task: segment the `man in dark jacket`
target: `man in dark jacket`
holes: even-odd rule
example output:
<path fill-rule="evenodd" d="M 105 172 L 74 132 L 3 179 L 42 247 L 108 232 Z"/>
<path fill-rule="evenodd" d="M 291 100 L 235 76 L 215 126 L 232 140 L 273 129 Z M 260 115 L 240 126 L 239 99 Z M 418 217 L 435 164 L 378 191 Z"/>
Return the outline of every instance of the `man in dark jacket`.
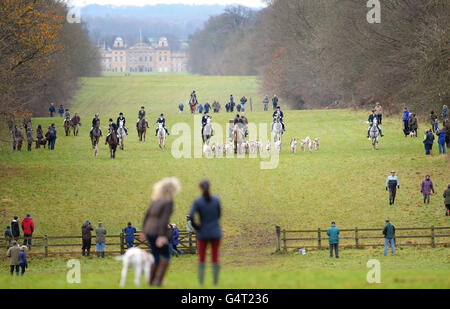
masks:
<path fill-rule="evenodd" d="M 374 120 L 376 117 L 377 121 L 377 127 L 380 133 L 381 138 L 382 137 L 385 135 L 383 135 L 378 123 L 378 118 L 376 114 L 375 115 L 375 110 L 372 110 L 372 114 L 370 115 L 369 116 L 368 121 L 370 125 L 369 130 L 368 128 L 367 138 L 369 138 L 370 133 L 370 129 L 371 129 L 374 123 Z"/>
<path fill-rule="evenodd" d="M 12 235 L 14 239 L 14 240 L 18 240 L 18 239 L 20 236 L 20 229 L 18 220 L 18 216 L 14 216 L 14 218 L 11 222 L 11 229 Z"/>
<path fill-rule="evenodd" d="M 334 257 L 333 256 L 333 247 L 334 249 L 336 258 L 339 258 L 338 250 L 339 242 L 339 235 L 340 231 L 338 227 L 336 226 L 334 220 L 331 224 L 331 227 L 328 229 L 327 234 L 329 236 L 330 254 L 330 258 Z"/>
<path fill-rule="evenodd" d="M 243 96 L 240 101 L 241 105 L 241 111 L 245 112 L 243 111 L 245 111 L 245 106 L 247 102 L 247 98 L 244 96 Z"/>
<path fill-rule="evenodd" d="M 125 238 L 127 249 L 132 248 L 134 245 L 134 236 L 136 232 L 136 228 L 134 226 L 133 227 L 131 222 L 128 222 L 128 224 L 126 228 L 124 228 Z"/>
<path fill-rule="evenodd" d="M 50 117 L 53 117 L 53 113 L 54 114 L 56 110 L 54 106 L 54 103 L 51 103 L 50 108 L 49 106 Z"/>
<path fill-rule="evenodd" d="M 24 240 L 23 245 L 28 245 L 29 250 L 31 250 L 32 239 L 32 235 L 35 229 L 34 223 L 32 218 L 31 218 L 30 214 L 27 214 L 26 218 L 23 219 L 22 222 L 21 226 L 24 233 Z"/>
<path fill-rule="evenodd" d="M 387 252 L 388 246 L 389 244 L 391 247 L 392 253 L 394 256 L 395 252 L 395 228 L 390 222 L 387 218 L 386 220 L 386 224 L 382 231 L 385 239 L 384 246 L 384 256 L 387 256 Z"/>
<path fill-rule="evenodd" d="M 434 141 L 435 138 L 433 133 L 429 130 L 426 133 L 424 141 L 423 141 L 426 153 L 426 155 L 432 155 L 432 149 Z"/>
<path fill-rule="evenodd" d="M 445 199 L 444 202 L 446 209 L 446 216 L 450 216 L 450 184 L 449 182 L 448 187 L 445 191 L 443 195 L 444 199 Z"/>
<path fill-rule="evenodd" d="M 91 242 L 92 236 L 91 232 L 93 231 L 93 228 L 89 220 L 86 220 L 83 224 L 81 228 L 82 230 L 82 256 L 89 256 L 90 254 Z"/>
<path fill-rule="evenodd" d="M 276 109 L 278 105 L 278 100 L 279 102 L 277 95 L 274 95 L 272 99 L 273 106 L 273 110 L 277 110 Z"/>

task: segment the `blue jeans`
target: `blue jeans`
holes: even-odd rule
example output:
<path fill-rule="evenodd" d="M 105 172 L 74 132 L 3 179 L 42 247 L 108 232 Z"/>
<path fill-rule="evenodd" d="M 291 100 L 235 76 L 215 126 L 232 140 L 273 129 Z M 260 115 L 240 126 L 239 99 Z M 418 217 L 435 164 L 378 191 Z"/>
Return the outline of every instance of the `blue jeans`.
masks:
<path fill-rule="evenodd" d="M 160 248 L 156 246 L 156 242 L 157 236 L 151 235 L 147 235 L 147 238 L 148 244 L 154 257 L 155 261 L 156 264 L 160 262 L 160 258 L 161 256 L 169 261 L 170 257 L 170 251 L 168 243 Z"/>
<path fill-rule="evenodd" d="M 126 243 L 127 249 L 132 248 L 134 245 L 134 240 L 126 240 Z"/>
<path fill-rule="evenodd" d="M 96 246 L 97 252 L 104 252 L 105 248 L 105 243 L 96 243 Z"/>
<path fill-rule="evenodd" d="M 384 247 L 384 256 L 387 256 L 387 252 L 388 246 L 389 245 L 391 246 L 392 254 L 395 254 L 395 246 L 394 239 L 389 239 L 385 238 Z"/>
<path fill-rule="evenodd" d="M 48 149 L 50 150 L 54 150 L 54 149 L 56 138 L 49 140 L 49 144 Z"/>
<path fill-rule="evenodd" d="M 334 249 L 336 258 L 340 257 L 339 256 L 338 251 L 338 246 L 339 246 L 337 242 L 336 244 L 332 244 L 328 245 L 330 246 L 330 257 L 333 257 L 333 247 Z"/>
<path fill-rule="evenodd" d="M 425 149 L 426 155 L 430 155 L 431 146 L 430 148 L 431 145 L 429 144 L 425 144 Z"/>
<path fill-rule="evenodd" d="M 443 144 L 439 144 L 439 153 L 441 154 L 443 154 L 441 153 L 446 154 L 446 147 L 445 143 Z"/>

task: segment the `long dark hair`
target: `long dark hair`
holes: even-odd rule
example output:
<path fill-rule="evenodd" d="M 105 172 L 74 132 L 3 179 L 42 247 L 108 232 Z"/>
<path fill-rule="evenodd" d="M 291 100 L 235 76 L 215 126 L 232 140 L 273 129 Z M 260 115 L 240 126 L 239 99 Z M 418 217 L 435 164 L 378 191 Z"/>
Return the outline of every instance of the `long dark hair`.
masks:
<path fill-rule="evenodd" d="M 205 180 L 207 179 L 203 180 L 199 183 L 199 187 L 200 187 L 202 191 L 202 195 L 207 202 L 211 201 L 210 188 L 210 184 L 209 180 Z"/>

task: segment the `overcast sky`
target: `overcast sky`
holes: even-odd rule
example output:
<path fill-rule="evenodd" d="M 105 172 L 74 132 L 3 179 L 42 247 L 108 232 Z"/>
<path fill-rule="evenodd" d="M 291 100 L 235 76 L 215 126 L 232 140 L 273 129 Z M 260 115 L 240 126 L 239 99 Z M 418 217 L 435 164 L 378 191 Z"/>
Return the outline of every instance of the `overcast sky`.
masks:
<path fill-rule="evenodd" d="M 180 4 L 203 5 L 212 5 L 216 4 L 225 5 L 232 5 L 237 4 L 244 5 L 248 7 L 261 7 L 265 6 L 264 0 L 66 0 L 70 5 L 83 6 L 91 4 L 112 5 L 121 5 L 138 6 L 160 4 Z"/>

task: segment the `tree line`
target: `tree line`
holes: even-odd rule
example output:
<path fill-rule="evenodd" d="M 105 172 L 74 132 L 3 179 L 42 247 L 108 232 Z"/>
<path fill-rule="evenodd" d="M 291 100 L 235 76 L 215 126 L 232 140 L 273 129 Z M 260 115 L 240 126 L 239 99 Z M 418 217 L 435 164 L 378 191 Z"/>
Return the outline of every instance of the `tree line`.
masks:
<path fill-rule="evenodd" d="M 366 1 L 350 0 L 268 0 L 268 7 L 256 13 L 241 7 L 228 10 L 221 15 L 211 18 L 205 25 L 204 29 L 195 33 L 190 43 L 190 70 L 194 73 L 216 75 L 259 75 L 264 93 L 276 94 L 295 108 L 357 107 L 366 109 L 378 101 L 390 111 L 397 111 L 405 105 L 416 111 L 439 111 L 443 104 L 449 104 L 450 76 L 449 72 L 450 54 L 449 44 L 450 32 L 449 18 L 450 2 L 446 0 L 394 0 L 380 1 L 381 23 L 369 23 L 367 17 L 369 10 Z"/>
<path fill-rule="evenodd" d="M 58 0 L 1 0 L 0 6 L 0 113 L 8 118 L 29 115 L 40 116 L 47 115 L 49 105 L 52 101 L 56 105 L 62 104 L 67 105 L 78 88 L 77 78 L 84 76 L 95 76 L 101 73 L 99 52 L 90 41 L 87 33 L 82 24 L 66 22 L 67 10 L 66 4 Z"/>

